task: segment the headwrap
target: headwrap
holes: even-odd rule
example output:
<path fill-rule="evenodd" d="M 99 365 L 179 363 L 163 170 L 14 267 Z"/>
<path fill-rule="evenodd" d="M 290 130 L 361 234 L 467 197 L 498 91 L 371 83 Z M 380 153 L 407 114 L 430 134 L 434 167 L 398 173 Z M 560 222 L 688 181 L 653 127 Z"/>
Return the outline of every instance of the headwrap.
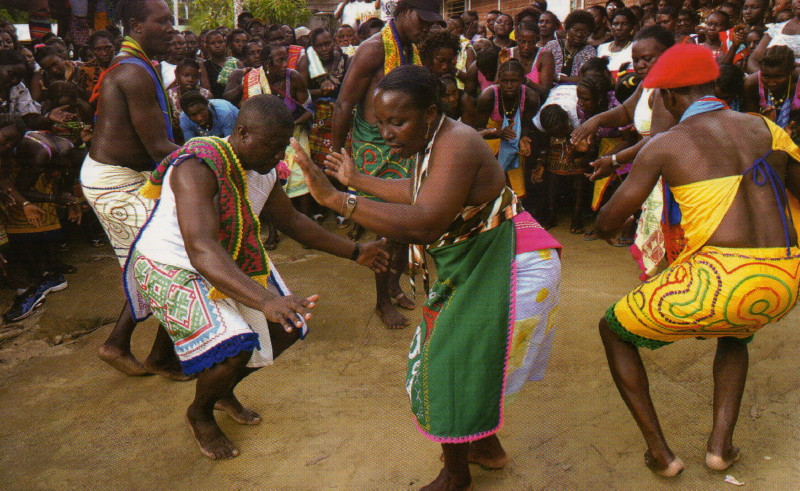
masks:
<path fill-rule="evenodd" d="M 704 84 L 715 81 L 719 76 L 720 72 L 719 67 L 711 50 L 696 44 L 676 44 L 663 52 L 651 69 L 643 82 L 644 88 L 670 89 Z"/>

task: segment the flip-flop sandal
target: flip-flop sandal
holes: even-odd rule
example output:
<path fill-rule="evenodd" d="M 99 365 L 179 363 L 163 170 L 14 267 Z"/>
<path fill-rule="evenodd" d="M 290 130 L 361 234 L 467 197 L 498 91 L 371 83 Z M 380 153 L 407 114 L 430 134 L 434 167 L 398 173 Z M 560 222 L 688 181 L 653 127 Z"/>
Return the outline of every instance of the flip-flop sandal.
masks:
<path fill-rule="evenodd" d="M 591 231 L 584 234 L 583 239 L 585 241 L 593 241 L 599 239 L 599 237 L 595 229 L 591 230 Z"/>

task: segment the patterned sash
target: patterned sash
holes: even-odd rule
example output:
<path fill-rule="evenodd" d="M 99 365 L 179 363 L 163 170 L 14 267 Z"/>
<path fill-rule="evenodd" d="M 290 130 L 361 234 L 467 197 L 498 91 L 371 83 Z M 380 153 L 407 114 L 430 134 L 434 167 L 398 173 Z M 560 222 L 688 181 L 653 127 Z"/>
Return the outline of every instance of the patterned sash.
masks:
<path fill-rule="evenodd" d="M 260 236 L 260 222 L 253 210 L 247 194 L 247 178 L 239 160 L 227 140 L 216 137 L 202 137 L 191 140 L 168 156 L 161 162 L 140 191 L 142 196 L 152 199 L 159 199 L 164 177 L 170 166 L 176 165 L 188 158 L 194 157 L 208 165 L 217 177 L 219 188 L 220 224 L 219 239 L 221 244 L 243 272 L 266 287 L 270 271 L 269 261 Z M 215 299 L 227 297 L 215 288 L 210 291 L 210 298 Z"/>

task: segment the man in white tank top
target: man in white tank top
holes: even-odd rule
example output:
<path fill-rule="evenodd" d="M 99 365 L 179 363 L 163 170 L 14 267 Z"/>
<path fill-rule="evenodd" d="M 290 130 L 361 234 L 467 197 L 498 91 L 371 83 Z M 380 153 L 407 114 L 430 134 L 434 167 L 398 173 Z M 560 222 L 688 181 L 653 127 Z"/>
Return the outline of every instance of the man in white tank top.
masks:
<path fill-rule="evenodd" d="M 185 375 L 198 375 L 195 398 L 186 413 L 202 452 L 212 460 L 237 457 L 239 451 L 218 427 L 213 414 L 215 408 L 224 410 L 236 423 L 253 425 L 261 422 L 258 413 L 244 408 L 232 392 L 236 385 L 251 372 L 268 364 L 306 332 L 305 323 L 320 296 L 299 297 L 291 295 L 267 256 L 259 235 L 259 215 L 271 220 L 279 231 L 307 246 L 355 261 L 377 272 L 386 270 L 388 259 L 380 241 L 358 244 L 325 230 L 313 220 L 296 211 L 280 186 L 275 186 L 276 166 L 283 157 L 294 128 L 293 118 L 281 99 L 271 95 L 253 96 L 242 105 L 233 134 L 227 139 L 213 137 L 193 140 L 167 158 L 144 187 L 141 194 L 159 196 L 160 201 L 133 248 L 125 276 L 125 284 L 137 320 L 152 312 L 167 328 Z"/>

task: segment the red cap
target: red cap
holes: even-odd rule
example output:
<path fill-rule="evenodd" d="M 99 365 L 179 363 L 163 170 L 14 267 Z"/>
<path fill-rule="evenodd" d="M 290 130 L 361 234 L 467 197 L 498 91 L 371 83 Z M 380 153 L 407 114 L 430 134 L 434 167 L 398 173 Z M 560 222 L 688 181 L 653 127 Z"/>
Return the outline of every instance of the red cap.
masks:
<path fill-rule="evenodd" d="M 715 81 L 719 77 L 720 71 L 712 51 L 702 46 L 694 44 L 676 44 L 663 52 L 649 72 L 643 82 L 643 87 L 650 88 L 669 89 L 703 84 Z"/>

